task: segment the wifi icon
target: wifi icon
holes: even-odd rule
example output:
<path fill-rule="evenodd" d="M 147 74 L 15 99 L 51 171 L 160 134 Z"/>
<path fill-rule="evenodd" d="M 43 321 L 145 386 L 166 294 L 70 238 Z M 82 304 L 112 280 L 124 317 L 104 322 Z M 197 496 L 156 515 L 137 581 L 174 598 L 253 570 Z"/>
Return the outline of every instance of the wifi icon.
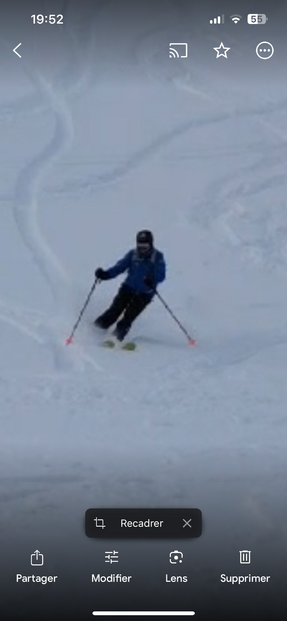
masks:
<path fill-rule="evenodd" d="M 230 15 L 230 19 L 234 22 L 233 23 L 237 24 L 242 18 L 242 16 L 238 15 L 232 15 L 231 17 Z"/>

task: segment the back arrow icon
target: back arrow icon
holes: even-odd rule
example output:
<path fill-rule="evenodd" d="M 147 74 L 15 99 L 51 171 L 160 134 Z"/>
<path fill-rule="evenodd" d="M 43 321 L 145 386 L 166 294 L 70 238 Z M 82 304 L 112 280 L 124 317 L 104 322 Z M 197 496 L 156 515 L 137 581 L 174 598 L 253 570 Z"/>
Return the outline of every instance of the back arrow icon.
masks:
<path fill-rule="evenodd" d="M 20 42 L 13 50 L 14 53 L 18 55 L 18 57 L 22 58 L 21 57 L 21 55 L 16 51 L 21 44 Z"/>

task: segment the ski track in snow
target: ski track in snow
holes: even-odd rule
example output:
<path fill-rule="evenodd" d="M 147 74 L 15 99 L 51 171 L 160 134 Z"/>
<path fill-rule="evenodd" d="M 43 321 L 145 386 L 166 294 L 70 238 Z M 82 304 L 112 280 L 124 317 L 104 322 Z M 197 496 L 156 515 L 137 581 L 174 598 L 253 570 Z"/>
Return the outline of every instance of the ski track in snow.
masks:
<path fill-rule="evenodd" d="M 69 284 L 68 276 L 52 250 L 46 242 L 39 228 L 37 220 L 38 202 L 38 195 L 42 180 L 50 167 L 72 140 L 73 132 L 72 121 L 67 107 L 53 89 L 39 76 L 35 82 L 46 98 L 47 108 L 53 109 L 55 121 L 54 135 L 49 143 L 19 174 L 15 190 L 14 217 L 23 241 L 31 253 L 53 294 L 55 303 L 59 308 L 62 296 L 61 291 L 66 289 Z"/>
<path fill-rule="evenodd" d="M 85 36 L 83 46 L 74 40 L 70 50 L 69 66 L 62 75 L 55 79 L 55 84 L 50 83 L 22 62 L 22 66 L 35 88 L 33 95 L 1 107 L 0 112 L 1 119 L 5 118 L 9 108 L 9 115 L 19 114 L 24 120 L 27 110 L 30 115 L 40 111 L 53 111 L 55 127 L 50 143 L 22 169 L 16 182 L 13 213 L 21 238 L 33 257 L 53 296 L 55 305 L 55 315 L 51 320 L 36 313 L 32 314 L 29 310 L 20 308 L 16 309 L 9 304 L 1 302 L 0 309 L 0 319 L 16 328 L 40 344 L 45 345 L 53 356 L 55 367 L 58 371 L 84 367 L 83 362 L 100 372 L 102 368 L 88 354 L 78 347 L 71 349 L 63 347 L 63 336 L 60 329 L 62 315 L 67 305 L 67 298 L 71 297 L 72 281 L 53 250 L 46 241 L 39 227 L 37 218 L 39 190 L 47 172 L 71 142 L 73 137 L 73 125 L 66 99 L 68 94 L 75 94 L 82 89 L 87 80 L 88 68 L 85 57 L 87 50 L 92 57 L 93 41 L 93 23 L 99 8 L 102 9 L 103 3 L 98 1 L 92 12 L 89 12 L 88 31 L 90 36 Z"/>
<path fill-rule="evenodd" d="M 262 254 L 264 262 L 264 249 L 261 237 L 258 246 L 253 243 L 245 242 L 236 231 L 236 222 L 246 215 L 248 217 L 248 207 L 244 203 L 266 189 L 275 189 L 286 184 L 286 176 L 283 163 L 286 159 L 287 147 L 286 140 L 282 137 L 279 145 L 273 147 L 273 152 L 257 160 L 255 164 L 242 167 L 237 173 L 236 179 L 231 179 L 230 174 L 223 177 L 208 187 L 205 198 L 196 203 L 195 207 L 196 217 L 193 212 L 189 218 L 191 222 L 195 219 L 200 223 L 209 223 L 211 227 L 217 230 L 221 238 L 229 242 L 231 246 L 238 247 L 242 253 L 252 261 L 252 252 L 257 249 Z M 280 260 L 287 259 L 286 244 L 282 239 L 281 256 L 278 252 Z M 272 219 L 272 211 L 266 217 Z M 262 176 L 262 169 L 266 171 Z"/>
<path fill-rule="evenodd" d="M 239 109 L 235 109 L 231 111 L 219 112 L 214 115 L 207 118 L 197 118 L 182 122 L 178 124 L 159 135 L 147 145 L 141 147 L 135 152 L 124 162 L 118 165 L 113 169 L 107 172 L 89 177 L 82 181 L 72 181 L 53 191 L 55 195 L 96 192 L 102 190 L 104 186 L 110 188 L 112 184 L 119 181 L 128 174 L 146 162 L 157 156 L 159 152 L 167 147 L 173 142 L 194 128 L 204 127 L 218 123 L 218 124 L 231 119 L 235 116 L 241 118 L 252 116 L 258 117 L 263 116 L 275 108 L 268 102 L 262 105 L 262 109 L 258 110 L 255 103 L 250 109 L 245 110 Z M 285 109 L 286 101 L 280 103 L 280 108 Z M 224 179 L 218 182 L 220 188 L 224 183 Z M 207 199 L 205 198 L 200 205 L 206 205 Z"/>
<path fill-rule="evenodd" d="M 69 277 L 53 251 L 44 238 L 38 225 L 37 217 L 39 189 L 47 171 L 71 142 L 73 134 L 73 127 L 68 109 L 63 100 L 43 78 L 34 76 L 34 80 L 46 99 L 47 108 L 53 109 L 55 124 L 54 134 L 50 142 L 21 172 L 18 177 L 15 190 L 14 217 L 23 241 L 31 253 L 53 295 L 55 310 L 54 325 L 61 316 L 62 310 L 65 306 L 65 299 L 69 290 L 72 286 Z M 46 327 L 41 326 L 41 334 L 44 334 L 44 342 L 49 348 L 53 356 L 56 368 L 61 369 L 73 367 L 78 358 L 70 355 L 69 351 L 59 342 L 59 336 L 53 328 L 53 324 L 46 321 Z"/>

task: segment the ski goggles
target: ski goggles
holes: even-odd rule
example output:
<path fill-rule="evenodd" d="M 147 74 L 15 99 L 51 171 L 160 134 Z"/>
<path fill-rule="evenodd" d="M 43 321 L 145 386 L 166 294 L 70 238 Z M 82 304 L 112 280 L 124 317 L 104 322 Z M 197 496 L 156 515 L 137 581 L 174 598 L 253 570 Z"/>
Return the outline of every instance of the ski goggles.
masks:
<path fill-rule="evenodd" d="M 150 250 L 151 246 L 149 242 L 138 242 L 137 244 L 137 248 L 142 251 L 146 251 Z"/>

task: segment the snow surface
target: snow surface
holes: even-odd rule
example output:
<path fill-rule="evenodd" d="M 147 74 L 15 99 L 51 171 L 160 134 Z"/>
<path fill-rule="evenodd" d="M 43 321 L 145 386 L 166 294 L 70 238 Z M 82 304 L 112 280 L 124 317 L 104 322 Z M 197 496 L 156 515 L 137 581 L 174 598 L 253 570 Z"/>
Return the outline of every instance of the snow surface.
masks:
<path fill-rule="evenodd" d="M 161 40 L 168 41 L 170 30 L 162 28 L 156 37 L 152 30 L 134 39 L 134 62 L 121 82 L 119 70 L 129 58 L 130 48 L 121 51 L 117 76 L 97 71 L 92 62 L 96 39 L 91 35 L 78 66 L 73 64 L 83 32 L 69 42 L 75 53 L 68 55 L 61 75 L 32 73 L 24 62 L 13 69 L 21 79 L 12 91 L 1 95 L 0 199 L 1 203 L 0 251 L 0 389 L 1 445 L 0 464 L 1 532 L 8 534 L 11 523 L 16 524 L 19 541 L 24 535 L 33 548 L 36 535 L 43 538 L 43 524 L 56 532 L 69 507 L 68 532 L 75 533 L 86 509 L 93 506 L 194 506 L 219 520 L 222 503 L 229 507 L 225 533 L 238 551 L 255 531 L 258 542 L 276 530 L 287 546 L 286 521 L 274 523 L 274 502 L 286 505 L 287 297 L 286 120 L 286 94 L 272 75 L 272 94 L 262 93 L 262 66 L 256 84 L 249 78 L 238 80 L 226 69 L 215 80 L 213 67 L 176 65 L 153 62 Z M 71 346 L 64 345 L 93 281 L 96 266 L 109 267 L 133 245 L 135 232 L 143 227 L 153 229 L 157 246 L 166 254 L 167 279 L 159 291 L 195 339 L 198 346 L 189 348 L 185 338 L 157 298 L 135 324 L 130 334 L 139 346 L 135 353 L 102 350 L 91 321 L 106 307 L 119 286 L 120 280 L 99 284 Z M 237 542 L 234 521 L 239 517 L 246 539 Z M 209 543 L 214 535 L 212 524 L 206 535 Z"/>

